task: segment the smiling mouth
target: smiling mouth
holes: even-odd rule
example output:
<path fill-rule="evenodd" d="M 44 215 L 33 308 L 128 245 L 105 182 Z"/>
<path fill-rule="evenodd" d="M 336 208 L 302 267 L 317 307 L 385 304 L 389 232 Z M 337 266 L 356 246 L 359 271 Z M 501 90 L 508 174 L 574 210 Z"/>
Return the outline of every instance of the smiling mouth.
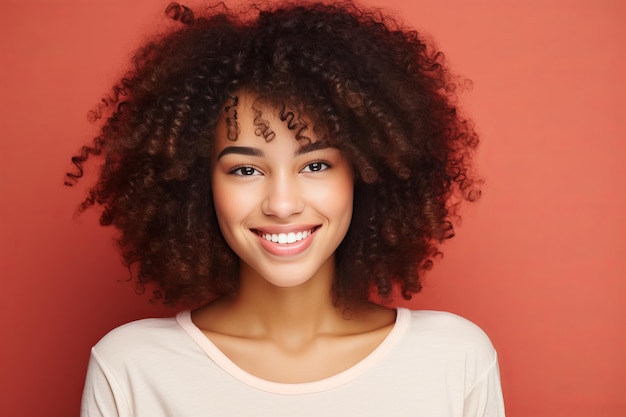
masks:
<path fill-rule="evenodd" d="M 303 240 L 307 238 L 313 234 L 320 227 L 316 226 L 312 228 L 307 230 L 294 232 L 282 233 L 270 233 L 254 229 L 252 231 L 262 238 L 269 242 L 281 244 L 292 244 Z"/>

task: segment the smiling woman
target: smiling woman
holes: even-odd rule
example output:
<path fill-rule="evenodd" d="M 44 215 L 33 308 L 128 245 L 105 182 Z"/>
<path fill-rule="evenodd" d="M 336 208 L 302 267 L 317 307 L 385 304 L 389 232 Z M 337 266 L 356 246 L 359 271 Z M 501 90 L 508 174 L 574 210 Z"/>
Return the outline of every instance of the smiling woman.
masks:
<path fill-rule="evenodd" d="M 228 140 L 223 116 L 218 124 L 215 141 L 217 157 L 212 166 L 211 185 L 216 213 L 220 229 L 229 246 L 240 259 L 240 283 L 256 276 L 280 287 L 300 285 L 311 279 L 320 279 L 318 271 L 323 270 L 329 292 L 334 273 L 329 275 L 327 271 L 334 271 L 334 253 L 346 234 L 351 221 L 354 179 L 350 163 L 339 150 L 311 135 L 310 141 L 303 144 L 295 138 L 295 134 L 280 120 L 277 109 L 265 108 L 263 112 L 267 125 L 272 131 L 272 141 L 264 140 L 255 127 L 255 113 L 262 112 L 254 107 L 254 97 L 246 94 L 239 97 L 237 118 L 239 130 L 236 141 Z"/>
<path fill-rule="evenodd" d="M 469 163 L 478 139 L 469 122 L 460 117 L 453 100 L 454 82 L 443 64 L 442 55 L 415 33 L 374 10 L 363 10 L 352 4 L 287 4 L 235 12 L 219 7 L 197 17 L 186 7 L 173 3 L 166 12 L 185 26 L 143 46 L 135 55 L 134 67 L 120 82 L 97 116 L 107 115 L 100 135 L 73 160 L 81 172 L 68 174 L 68 184 L 82 176 L 82 164 L 91 156 L 104 157 L 100 177 L 81 209 L 102 205 L 101 223 L 119 228 L 119 244 L 126 264 L 138 264 L 138 285 L 157 284 L 155 298 L 184 307 L 175 318 L 137 321 L 114 330 L 93 347 L 83 398 L 83 416 L 299 415 L 426 416 L 504 416 L 497 356 L 487 336 L 473 324 L 453 314 L 385 308 L 395 288 L 406 298 L 419 291 L 422 272 L 430 268 L 442 240 L 452 237 L 453 196 L 472 200 L 478 196 Z M 370 301 L 374 291 L 381 303 Z"/>

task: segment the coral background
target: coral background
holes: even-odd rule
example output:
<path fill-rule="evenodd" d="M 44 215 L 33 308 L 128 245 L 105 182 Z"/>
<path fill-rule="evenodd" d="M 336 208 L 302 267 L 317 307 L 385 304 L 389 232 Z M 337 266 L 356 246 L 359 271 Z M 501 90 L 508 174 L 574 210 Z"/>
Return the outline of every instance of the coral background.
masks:
<path fill-rule="evenodd" d="M 625 39 L 626 3 L 616 0 L 416 0 L 363 0 L 395 11 L 408 24 L 432 35 L 445 52 L 454 71 L 473 80 L 474 89 L 461 97 L 465 110 L 476 121 L 482 140 L 477 164 L 486 181 L 481 202 L 467 207 L 457 237 L 443 246 L 445 256 L 428 276 L 424 291 L 408 303 L 409 307 L 449 310 L 473 320 L 487 331 L 499 352 L 505 400 L 509 417 L 618 417 L 626 415 L 626 278 L 626 172 Z M 71 190 L 62 185 L 70 156 L 97 131 L 85 117 L 124 68 L 131 52 L 155 27 L 169 26 L 162 14 L 168 0 L 2 0 L 0 19 L 0 271 L 3 283 L 0 298 L 0 401 L 4 416 L 76 416 L 90 347 L 112 327 L 140 317 L 174 314 L 170 310 L 149 304 L 147 296 L 136 296 L 111 242 L 114 231 L 98 227 L 95 211 L 73 218 L 73 210 L 86 194 L 85 184 Z"/>

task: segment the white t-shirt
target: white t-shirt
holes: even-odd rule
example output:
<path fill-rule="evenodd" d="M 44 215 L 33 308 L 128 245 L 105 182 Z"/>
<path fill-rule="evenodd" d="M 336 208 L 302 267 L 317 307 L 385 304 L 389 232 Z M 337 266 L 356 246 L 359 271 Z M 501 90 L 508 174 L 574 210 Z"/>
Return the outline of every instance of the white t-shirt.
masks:
<path fill-rule="evenodd" d="M 400 307 L 394 327 L 382 343 L 368 356 L 352 367 L 336 375 L 319 381 L 297 384 L 275 383 L 258 378 L 244 371 L 226 357 L 192 322 L 189 311 L 180 312 L 175 318 L 141 320 L 124 325 L 110 332 L 92 350 L 82 402 L 81 417 L 259 417 L 263 416 L 274 417 L 404 417 L 503 417 L 504 411 L 496 352 L 482 330 L 467 320 L 449 313 L 429 311 L 411 311 Z"/>

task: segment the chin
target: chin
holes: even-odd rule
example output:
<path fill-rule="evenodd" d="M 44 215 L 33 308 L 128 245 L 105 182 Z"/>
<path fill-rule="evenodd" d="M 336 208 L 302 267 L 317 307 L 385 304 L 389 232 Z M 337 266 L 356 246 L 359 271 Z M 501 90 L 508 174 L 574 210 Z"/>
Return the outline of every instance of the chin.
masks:
<path fill-rule="evenodd" d="M 320 284 L 325 285 L 324 281 L 331 279 L 334 275 L 334 263 L 333 259 L 329 259 L 325 262 L 323 262 L 319 268 L 308 267 L 299 262 L 294 263 L 290 265 L 275 265 L 259 268 L 249 265 L 244 266 L 243 269 L 250 269 L 247 271 L 252 273 L 251 276 L 256 276 L 256 279 L 261 280 L 277 288 L 294 288 L 304 286 Z"/>

